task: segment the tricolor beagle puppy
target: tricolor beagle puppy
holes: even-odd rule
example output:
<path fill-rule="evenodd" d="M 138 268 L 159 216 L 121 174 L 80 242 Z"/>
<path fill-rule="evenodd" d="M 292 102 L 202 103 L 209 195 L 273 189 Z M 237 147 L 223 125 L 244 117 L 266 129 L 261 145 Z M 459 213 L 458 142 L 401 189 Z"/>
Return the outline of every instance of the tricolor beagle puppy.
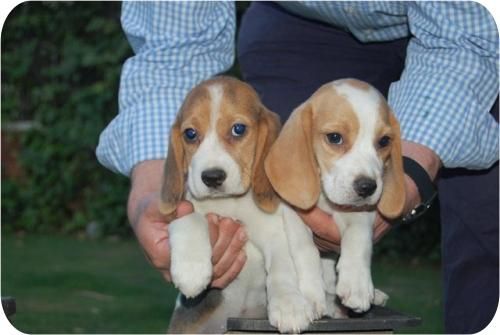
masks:
<path fill-rule="evenodd" d="M 199 84 L 187 95 L 171 131 L 168 155 L 165 163 L 161 211 L 166 214 L 173 213 L 179 201 L 186 199 L 193 203 L 195 212 L 175 220 L 168 225 L 171 250 L 171 273 L 173 282 L 183 295 L 178 300 L 170 326 L 169 332 L 204 333 L 224 333 L 227 317 L 268 317 L 270 322 L 282 332 L 299 331 L 304 330 L 312 320 L 321 316 L 326 308 L 319 253 L 312 242 L 306 243 L 299 257 L 311 260 L 302 273 L 296 273 L 290 250 L 304 239 L 312 241 L 312 235 L 305 228 L 297 214 L 277 197 L 264 171 L 264 159 L 280 129 L 279 118 L 264 107 L 251 87 L 238 80 L 226 77 L 218 77 Z M 206 290 L 212 278 L 211 247 L 207 221 L 205 215 L 210 212 L 240 220 L 246 229 L 249 239 L 245 247 L 247 259 L 244 267 L 236 279 L 223 290 Z M 284 229 L 300 231 L 291 233 L 297 239 L 289 243 Z"/>
<path fill-rule="evenodd" d="M 343 305 L 357 312 L 367 311 L 372 303 L 382 305 L 387 297 L 373 286 L 370 268 L 371 264 L 373 227 L 377 210 L 386 218 L 396 218 L 403 210 L 405 195 L 399 125 L 385 99 L 376 89 L 364 82 L 353 79 L 342 79 L 325 84 L 291 114 L 265 160 L 265 170 L 275 190 L 289 203 L 301 209 L 309 209 L 316 205 L 332 215 L 341 233 L 341 254 L 337 264 L 338 280 L 334 277 L 336 272 L 328 267 L 328 261 L 323 262 L 324 268 L 327 293 L 331 295 L 336 293 Z M 298 262 L 298 272 L 304 271 Z"/>

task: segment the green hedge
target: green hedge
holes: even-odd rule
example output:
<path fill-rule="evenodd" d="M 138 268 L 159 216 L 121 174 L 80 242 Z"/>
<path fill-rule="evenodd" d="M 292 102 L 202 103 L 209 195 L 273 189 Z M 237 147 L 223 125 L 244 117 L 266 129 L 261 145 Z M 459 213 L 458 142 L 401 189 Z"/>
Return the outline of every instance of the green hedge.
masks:
<path fill-rule="evenodd" d="M 22 170 L 22 177 L 9 178 L 2 167 L 2 226 L 3 230 L 48 231 L 59 231 L 68 232 L 81 231 L 88 223 L 95 222 L 102 228 L 104 233 L 122 234 L 129 230 L 125 214 L 128 180 L 105 170 L 96 160 L 94 152 L 101 131 L 117 112 L 117 92 L 121 63 L 132 53 L 119 23 L 120 2 L 27 2 L 19 5 L 11 12 L 3 26 L 2 37 L 2 137 L 20 141 L 20 150 L 17 160 Z M 30 119 L 41 126 L 26 132 L 10 132 L 5 129 L 8 122 Z"/>

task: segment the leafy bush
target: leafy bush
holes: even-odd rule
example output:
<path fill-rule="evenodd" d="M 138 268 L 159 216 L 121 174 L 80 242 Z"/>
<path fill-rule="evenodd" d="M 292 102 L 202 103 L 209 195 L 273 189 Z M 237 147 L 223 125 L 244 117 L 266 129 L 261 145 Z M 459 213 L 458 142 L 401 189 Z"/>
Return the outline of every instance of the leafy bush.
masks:
<path fill-rule="evenodd" d="M 2 229 L 37 231 L 56 231 L 72 232 L 80 230 L 90 222 L 98 222 L 106 233 L 125 233 L 128 229 L 125 214 L 125 205 L 128 187 L 126 178 L 115 175 L 101 167 L 96 160 L 94 152 L 101 131 L 117 112 L 117 91 L 121 66 L 124 60 L 131 52 L 119 22 L 120 4 L 115 2 L 27 2 L 19 5 L 11 12 L 3 26 L 2 37 L 2 137 L 13 137 L 19 141 L 18 164 L 23 171 L 20 178 L 6 178 L 2 163 Z M 22 133 L 9 133 L 3 130 L 7 121 L 32 120 L 41 126 Z"/>

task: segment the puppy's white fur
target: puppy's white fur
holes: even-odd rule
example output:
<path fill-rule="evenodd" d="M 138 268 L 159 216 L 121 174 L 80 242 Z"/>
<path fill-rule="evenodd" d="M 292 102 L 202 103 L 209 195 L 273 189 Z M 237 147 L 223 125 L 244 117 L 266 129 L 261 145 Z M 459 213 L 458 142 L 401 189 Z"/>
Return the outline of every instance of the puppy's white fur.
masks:
<path fill-rule="evenodd" d="M 240 170 L 236 162 L 222 146 L 216 131 L 217 121 L 219 118 L 219 113 L 223 96 L 223 87 L 218 84 L 213 84 L 208 87 L 211 102 L 210 115 L 210 124 L 209 131 L 192 159 L 188 169 L 188 176 L 187 183 L 189 192 L 195 199 L 203 199 L 209 197 L 214 197 L 232 195 L 240 195 L 246 191 L 241 183 L 241 177 Z M 201 174 L 205 169 L 219 168 L 223 167 L 227 174 L 227 177 L 222 188 L 218 189 L 212 189 L 208 187 L 202 182 Z"/>
<path fill-rule="evenodd" d="M 307 231 L 296 213 L 282 202 L 274 213 L 265 213 L 255 202 L 252 191 L 242 183 L 242 168 L 223 144 L 217 128 L 224 118 L 220 111 L 225 95 L 224 86 L 217 80 L 206 85 L 210 103 L 210 116 L 209 125 L 187 167 L 187 184 L 186 199 L 193 203 L 195 212 L 175 220 L 169 225 L 169 236 L 171 248 L 171 273 L 173 282 L 186 297 L 195 297 L 207 288 L 212 277 L 211 247 L 207 222 L 205 215 L 211 212 L 240 221 L 245 227 L 249 239 L 244 248 L 247 258 L 244 268 L 233 282 L 222 291 L 223 300 L 211 310 L 188 312 L 177 318 L 175 314 L 183 308 L 179 303 L 174 314 L 174 330 L 186 332 L 224 332 L 227 317 L 269 317 L 270 323 L 283 332 L 304 330 L 312 320 L 324 314 L 326 305 L 318 253 L 312 241 L 311 233 Z M 208 187 L 201 179 L 202 172 L 214 168 L 223 169 L 228 177 L 220 187 Z M 301 259 L 293 260 L 289 249 L 303 248 Z M 187 327 L 190 314 L 207 314 L 209 317 L 199 317 Z M 285 230 L 297 238 L 289 243 Z M 300 273 L 296 272 L 294 261 L 302 264 Z"/>
<path fill-rule="evenodd" d="M 374 288 L 371 275 L 372 237 L 373 225 L 375 221 L 376 211 L 348 212 L 335 210 L 335 204 L 353 206 L 375 205 L 380 198 L 382 190 L 383 163 L 374 147 L 376 136 L 376 122 L 381 117 L 378 108 L 381 102 L 380 94 L 372 88 L 368 90 L 361 90 L 343 82 L 336 82 L 331 85 L 340 95 L 344 96 L 351 105 L 359 121 L 359 131 L 351 150 L 340 158 L 332 162 L 332 168 L 328 170 L 321 170 L 322 184 L 324 189 L 317 206 L 332 215 L 341 233 L 341 248 L 342 252 L 337 265 L 339 275 L 335 293 L 341 298 L 342 304 L 358 312 L 367 311 L 374 299 Z M 357 195 L 353 187 L 355 180 L 360 176 L 364 176 L 375 180 L 377 184 L 376 190 L 371 196 L 364 198 Z"/>
<path fill-rule="evenodd" d="M 209 197 L 223 197 L 229 195 L 240 195 L 246 191 L 241 183 L 241 173 L 238 165 L 222 146 L 215 131 L 211 129 L 192 158 L 191 163 L 188 169 L 188 174 L 187 183 L 189 193 L 195 198 L 200 200 Z M 221 188 L 215 189 L 208 188 L 202 181 L 201 174 L 204 170 L 215 168 L 222 168 L 226 171 L 227 177 Z"/>
<path fill-rule="evenodd" d="M 332 168 L 328 171 L 321 170 L 321 176 L 323 180 L 324 193 L 330 201 L 336 204 L 353 206 L 372 205 L 376 204 L 380 198 L 382 191 L 382 186 L 383 164 L 374 147 L 374 142 L 376 138 L 376 126 L 377 120 L 381 117 L 378 108 L 382 102 L 380 94 L 372 88 L 368 90 L 360 90 L 344 82 L 334 82 L 331 87 L 339 94 L 345 97 L 352 106 L 352 110 L 354 111 L 359 122 L 359 131 L 351 150 L 340 158 L 332 162 Z M 360 176 L 364 176 L 375 180 L 377 184 L 376 190 L 369 198 L 361 198 L 357 195 L 352 186 L 355 180 Z"/>
<path fill-rule="evenodd" d="M 352 79 L 334 81 L 321 87 L 312 97 L 294 111 L 271 149 L 266 161 L 266 171 L 273 186 L 282 197 L 296 207 L 307 209 L 315 205 L 331 215 L 339 228 L 341 236 L 341 253 L 337 266 L 338 278 L 332 268 L 335 263 L 333 259 L 323 259 L 324 283 L 328 299 L 328 314 L 335 317 L 338 313 L 332 301 L 337 294 L 343 305 L 357 312 L 364 312 L 373 304 L 383 305 L 388 298 L 384 293 L 374 289 L 371 275 L 372 235 L 377 210 L 375 206 L 379 206 L 391 216 L 398 216 L 404 203 L 404 192 L 399 133 L 399 127 L 381 94 L 368 84 Z M 360 177 L 372 179 L 377 184 L 372 194 L 363 196 L 356 192 L 354 184 Z M 327 143 L 325 135 L 334 132 L 342 133 L 348 143 Z M 390 155 L 377 146 L 385 131 L 391 138 Z M 306 271 L 304 263 L 300 262 L 299 252 L 291 250 L 299 273 Z M 288 234 L 294 235 L 295 230 Z"/>

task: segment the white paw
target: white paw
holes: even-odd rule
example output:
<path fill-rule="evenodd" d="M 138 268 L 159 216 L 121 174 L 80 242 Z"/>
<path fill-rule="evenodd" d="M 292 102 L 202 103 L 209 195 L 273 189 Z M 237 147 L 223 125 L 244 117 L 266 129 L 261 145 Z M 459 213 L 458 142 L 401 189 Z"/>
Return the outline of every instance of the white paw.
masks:
<path fill-rule="evenodd" d="M 325 315 L 329 317 L 334 319 L 343 318 L 348 318 L 348 309 L 344 306 L 337 302 L 336 295 L 334 295 L 327 293 L 326 296 L 326 307 L 327 309 Z"/>
<path fill-rule="evenodd" d="M 325 292 L 323 282 L 322 280 L 312 280 L 308 281 L 300 281 L 300 290 L 305 299 L 306 299 L 312 308 L 313 316 L 315 320 L 320 318 L 326 314 L 327 309 Z"/>
<path fill-rule="evenodd" d="M 339 269 L 339 273 L 336 291 L 337 296 L 340 298 L 342 304 L 357 313 L 361 313 L 368 310 L 374 298 L 374 289 L 369 270 L 367 271 L 360 269 L 353 270 L 353 268 L 345 267 Z"/>
<path fill-rule="evenodd" d="M 385 306 L 386 303 L 389 298 L 389 297 L 387 294 L 380 290 L 375 288 L 374 291 L 374 297 L 372 303 L 374 305 L 381 306 Z"/>
<path fill-rule="evenodd" d="M 169 238 L 171 250 L 171 263 L 170 270 L 173 283 L 186 297 L 191 298 L 196 296 L 206 289 L 211 281 L 212 275 L 211 248 L 207 223 L 205 218 L 201 213 L 194 212 L 171 222 L 168 227 L 169 231 Z"/>
<path fill-rule="evenodd" d="M 174 262 L 173 260 L 170 269 L 173 283 L 186 297 L 190 298 L 195 297 L 208 287 L 211 281 L 212 275 L 212 264 L 210 258 L 206 259 L 201 259 L 196 261 L 192 260 L 188 261 L 182 261 Z"/>
<path fill-rule="evenodd" d="M 328 294 L 335 295 L 336 287 L 336 283 L 337 277 L 335 265 L 336 264 L 335 260 L 330 258 L 324 257 L 322 257 L 321 260 L 322 270 L 322 274 L 325 290 Z"/>
<path fill-rule="evenodd" d="M 298 292 L 284 292 L 279 294 L 275 294 L 271 297 L 269 297 L 268 312 L 268 316 L 270 324 L 278 329 L 282 333 L 299 333 L 305 330 L 313 320 L 314 314 L 311 307 L 304 297 Z"/>

